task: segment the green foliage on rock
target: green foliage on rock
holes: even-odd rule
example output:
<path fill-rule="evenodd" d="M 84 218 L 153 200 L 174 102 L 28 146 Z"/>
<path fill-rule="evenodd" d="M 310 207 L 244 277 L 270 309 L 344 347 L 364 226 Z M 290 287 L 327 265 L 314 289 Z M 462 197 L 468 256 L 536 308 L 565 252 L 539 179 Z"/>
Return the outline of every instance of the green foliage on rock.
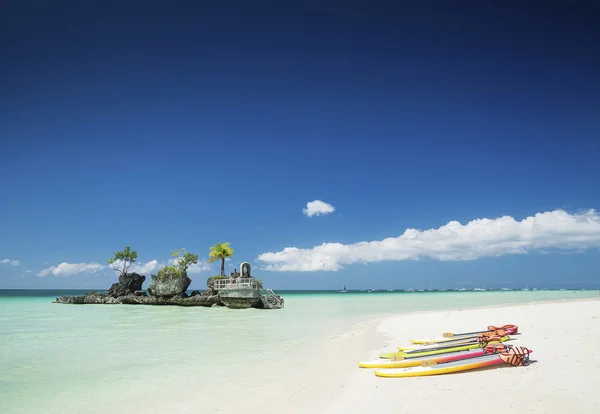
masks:
<path fill-rule="evenodd" d="M 165 265 L 163 268 L 159 269 L 159 270 L 156 275 L 152 275 L 153 278 L 163 279 L 172 278 L 177 278 L 181 275 L 177 272 L 177 267 L 173 265 Z"/>
<path fill-rule="evenodd" d="M 211 277 L 210 278 L 210 279 L 215 280 L 220 280 L 229 278 L 226 276 L 220 275 L 216 275 Z"/>
<path fill-rule="evenodd" d="M 122 275 L 127 274 L 128 269 L 134 264 L 137 258 L 137 251 L 131 250 L 130 246 L 126 246 L 124 250 L 115 252 L 112 258 L 109 259 L 108 262 L 116 272 L 117 271 Z"/>
<path fill-rule="evenodd" d="M 174 263 L 173 265 L 166 265 L 158 271 L 156 275 L 153 275 L 153 278 L 156 277 L 160 279 L 173 278 L 177 278 L 181 277 L 186 274 L 189 267 L 190 266 L 198 263 L 199 256 L 188 252 L 184 253 L 186 248 L 181 248 L 183 249 L 176 250 L 172 252 L 172 255 Z"/>

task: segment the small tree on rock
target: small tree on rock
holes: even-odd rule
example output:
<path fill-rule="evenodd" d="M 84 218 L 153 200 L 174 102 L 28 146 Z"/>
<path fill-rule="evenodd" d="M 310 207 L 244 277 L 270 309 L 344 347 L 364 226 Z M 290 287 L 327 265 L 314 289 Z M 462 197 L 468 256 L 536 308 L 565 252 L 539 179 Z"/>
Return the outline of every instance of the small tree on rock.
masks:
<path fill-rule="evenodd" d="M 208 263 L 211 263 L 217 260 L 221 260 L 221 276 L 225 276 L 225 259 L 233 256 L 233 249 L 229 246 L 229 242 L 224 243 L 218 243 L 210 247 L 210 250 Z"/>
<path fill-rule="evenodd" d="M 181 248 L 183 249 L 176 250 L 172 252 L 172 256 L 176 259 L 174 259 L 178 267 L 178 272 L 181 274 L 185 274 L 190 266 L 198 263 L 199 256 L 188 252 L 184 253 L 186 248 Z M 183 253 L 181 257 L 180 255 Z"/>
<path fill-rule="evenodd" d="M 130 246 L 126 246 L 124 250 L 115 252 L 112 258 L 109 259 L 108 262 L 112 267 L 116 271 L 118 271 L 120 276 L 127 274 L 128 270 L 135 262 L 137 258 L 137 251 L 131 250 Z"/>

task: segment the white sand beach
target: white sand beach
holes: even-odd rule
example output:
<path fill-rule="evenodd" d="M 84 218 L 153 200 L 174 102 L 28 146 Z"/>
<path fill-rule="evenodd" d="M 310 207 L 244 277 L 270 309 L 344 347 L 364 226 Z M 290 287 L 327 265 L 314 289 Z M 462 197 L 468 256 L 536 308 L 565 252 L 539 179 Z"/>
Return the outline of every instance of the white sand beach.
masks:
<path fill-rule="evenodd" d="M 600 413 L 600 300 L 589 300 L 548 302 L 489 308 L 404 314 L 365 324 L 343 337 L 331 339 L 330 364 L 322 367 L 321 374 L 311 379 L 304 377 L 294 394 L 281 399 L 273 406 L 273 411 L 283 412 L 360 413 L 434 413 L 488 413 L 492 411 L 554 413 Z M 356 361 L 374 359 L 381 353 L 394 351 L 397 346 L 410 345 L 410 339 L 439 337 L 443 332 L 462 332 L 483 329 L 489 325 L 512 324 L 519 325 L 519 334 L 509 343 L 528 347 L 533 350 L 532 363 L 525 367 L 501 366 L 461 373 L 415 378 L 378 378 L 371 370 L 356 367 Z"/>

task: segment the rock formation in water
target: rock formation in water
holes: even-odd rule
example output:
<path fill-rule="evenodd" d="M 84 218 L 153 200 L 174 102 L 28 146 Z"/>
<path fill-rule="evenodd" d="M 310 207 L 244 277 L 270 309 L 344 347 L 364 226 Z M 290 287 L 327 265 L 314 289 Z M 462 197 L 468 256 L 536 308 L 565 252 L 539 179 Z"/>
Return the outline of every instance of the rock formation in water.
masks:
<path fill-rule="evenodd" d="M 142 291 L 142 287 L 144 280 L 145 282 L 146 277 L 135 273 L 129 273 L 120 275 L 118 283 L 114 283 L 108 291 L 108 293 L 111 297 L 115 298 L 128 295 L 133 294 L 137 291 Z"/>
<path fill-rule="evenodd" d="M 145 295 L 145 292 L 141 291 L 144 295 L 138 294 L 131 294 L 114 298 L 108 294 L 96 292 L 88 292 L 83 296 L 62 296 L 56 299 L 54 303 L 75 304 L 119 304 L 142 305 L 166 305 L 189 306 L 205 306 L 203 307 L 219 306 L 218 296 L 214 295 L 195 295 L 187 297 L 176 296 L 168 298 L 164 297 L 149 296 Z"/>
<path fill-rule="evenodd" d="M 283 300 L 280 296 L 276 295 L 268 299 L 266 305 L 261 297 L 262 282 L 249 278 L 249 271 L 247 278 L 240 278 L 238 273 L 229 278 L 224 276 L 214 276 L 207 279 L 207 291 L 201 292 L 195 289 L 189 296 L 186 292 L 191 283 L 191 279 L 185 274 L 159 272 L 159 275 L 152 275 L 148 293 L 141 289 L 146 277 L 133 272 L 120 275 L 118 282 L 113 284 L 107 293 L 89 292 L 82 296 L 63 296 L 56 298 L 55 303 L 74 304 L 110 304 L 153 305 L 200 306 L 208 307 L 217 306 L 225 306 L 236 309 L 252 307 L 269 307 L 273 300 L 282 305 Z M 224 290 L 222 294 L 219 293 L 219 288 L 215 287 L 215 281 L 226 279 L 225 286 L 229 286 L 233 280 L 243 284 L 243 281 L 255 280 L 255 288 L 230 289 Z M 235 282 L 234 287 L 238 286 Z"/>
<path fill-rule="evenodd" d="M 149 295 L 163 298 L 167 298 L 184 295 L 192 281 L 186 274 L 180 275 L 172 274 L 167 274 L 166 276 L 152 275 L 152 279 L 148 291 Z"/>
<path fill-rule="evenodd" d="M 108 293 L 88 292 L 82 296 L 62 296 L 55 299 L 54 303 L 73 304 L 118 304 L 141 305 L 160 305 L 193 306 L 211 307 L 216 306 L 225 306 L 235 309 L 241 309 L 251 307 L 262 307 L 259 299 L 235 298 L 230 297 L 221 299 L 217 291 L 208 288 L 204 293 L 194 289 L 189 296 L 183 289 L 189 287 L 189 277 L 185 276 L 183 283 L 179 285 L 174 283 L 155 283 L 148 289 L 151 293 L 149 297 L 140 287 L 146 277 L 132 273 L 120 277 L 119 282 L 112 285 Z M 172 293 L 176 291 L 178 292 L 168 297 L 165 292 Z"/>

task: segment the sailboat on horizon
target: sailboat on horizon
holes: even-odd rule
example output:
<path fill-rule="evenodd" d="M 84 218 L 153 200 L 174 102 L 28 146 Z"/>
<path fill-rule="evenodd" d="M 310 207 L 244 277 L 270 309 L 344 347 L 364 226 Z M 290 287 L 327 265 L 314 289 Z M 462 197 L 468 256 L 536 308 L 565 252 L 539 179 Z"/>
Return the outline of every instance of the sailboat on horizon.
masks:
<path fill-rule="evenodd" d="M 343 290 L 337 291 L 339 293 L 347 293 L 346 285 L 344 283 Z"/>

